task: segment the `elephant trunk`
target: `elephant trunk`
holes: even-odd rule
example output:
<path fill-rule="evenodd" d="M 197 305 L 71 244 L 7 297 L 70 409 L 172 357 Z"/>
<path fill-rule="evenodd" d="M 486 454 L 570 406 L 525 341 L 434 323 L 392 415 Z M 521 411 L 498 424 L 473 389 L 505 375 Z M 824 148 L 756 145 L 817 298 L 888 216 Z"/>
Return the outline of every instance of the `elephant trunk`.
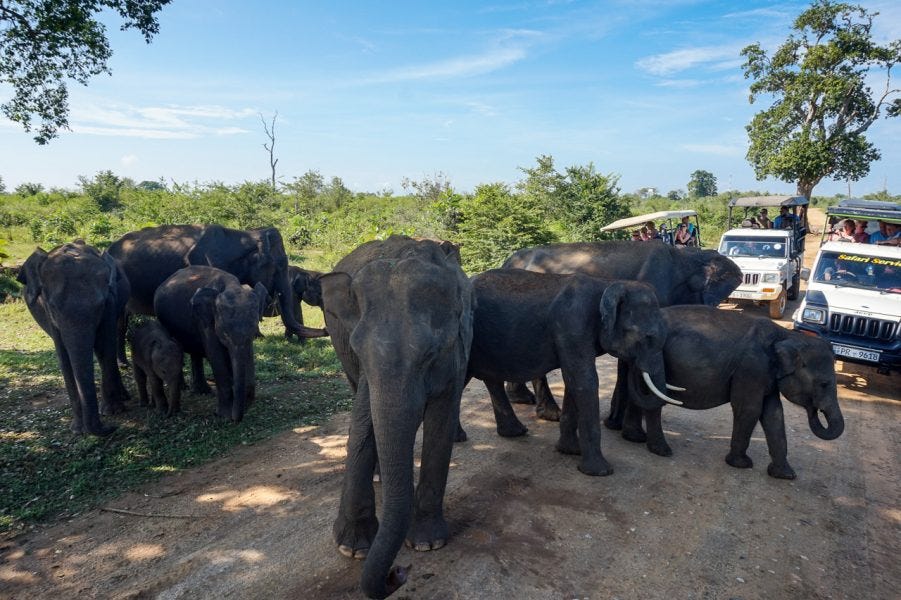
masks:
<path fill-rule="evenodd" d="M 252 343 L 231 352 L 231 364 L 233 379 L 231 417 L 234 422 L 240 422 L 243 418 L 246 408 L 252 403 L 255 396 L 255 370 Z"/>
<path fill-rule="evenodd" d="M 408 568 L 391 566 L 410 527 L 414 497 L 413 472 L 414 442 L 421 414 L 416 414 L 417 394 L 408 389 L 385 390 L 383 386 L 370 383 L 373 430 L 375 435 L 383 497 L 383 508 L 379 528 L 363 566 L 361 586 L 365 594 L 371 598 L 386 598 L 406 582 Z"/>
<path fill-rule="evenodd" d="M 825 440 L 832 440 L 837 438 L 843 433 L 844 427 L 843 415 L 837 405 L 834 407 L 828 407 L 824 409 L 818 409 L 814 406 L 807 407 L 809 425 L 813 433 L 818 437 Z M 818 413 L 821 412 L 825 415 L 827 422 L 826 428 L 821 424 Z"/>

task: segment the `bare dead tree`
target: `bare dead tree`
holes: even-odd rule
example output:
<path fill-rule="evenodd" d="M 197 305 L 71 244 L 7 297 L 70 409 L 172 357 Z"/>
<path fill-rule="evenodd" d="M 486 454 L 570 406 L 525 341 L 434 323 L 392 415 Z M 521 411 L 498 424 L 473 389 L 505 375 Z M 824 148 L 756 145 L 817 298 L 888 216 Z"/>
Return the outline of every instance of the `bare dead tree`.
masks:
<path fill-rule="evenodd" d="M 274 157 L 275 135 L 275 124 L 278 114 L 277 110 L 271 120 L 271 124 L 268 124 L 261 113 L 259 115 L 266 135 L 270 142 L 263 144 L 264 149 L 269 153 L 269 157 L 271 172 L 271 186 L 274 191 L 276 188 L 276 166 L 278 162 L 278 159 Z"/>

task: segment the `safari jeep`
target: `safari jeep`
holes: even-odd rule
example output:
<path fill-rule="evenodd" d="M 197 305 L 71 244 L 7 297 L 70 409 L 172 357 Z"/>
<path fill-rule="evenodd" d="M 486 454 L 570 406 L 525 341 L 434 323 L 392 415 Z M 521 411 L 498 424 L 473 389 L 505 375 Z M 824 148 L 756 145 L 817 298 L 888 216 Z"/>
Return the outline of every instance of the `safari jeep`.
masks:
<path fill-rule="evenodd" d="M 802 275 L 808 282 L 805 297 L 793 317 L 794 329 L 829 340 L 837 359 L 873 366 L 882 374 L 901 369 L 901 246 L 828 241 L 821 246 L 810 271 L 804 269 Z M 901 223 L 901 205 L 888 206 L 884 203 L 873 203 L 869 208 L 866 201 L 851 201 L 827 209 L 828 216 L 869 221 L 867 232 L 874 233 L 879 229 L 878 221 Z"/>
<path fill-rule="evenodd" d="M 728 298 L 735 301 L 750 301 L 767 304 L 769 316 L 776 320 L 783 316 L 787 300 L 795 300 L 799 294 L 806 227 L 799 218 L 795 217 L 787 229 L 770 229 L 760 228 L 755 219 L 741 218 L 741 226 L 726 231 L 721 238 L 719 252 L 734 261 L 743 272 L 743 282 Z M 734 208 L 745 208 L 746 214 L 752 209 L 787 206 L 793 211 L 798 207 L 807 206 L 807 200 L 802 197 L 771 196 L 732 199 L 729 206 L 729 218 L 731 227 Z"/>

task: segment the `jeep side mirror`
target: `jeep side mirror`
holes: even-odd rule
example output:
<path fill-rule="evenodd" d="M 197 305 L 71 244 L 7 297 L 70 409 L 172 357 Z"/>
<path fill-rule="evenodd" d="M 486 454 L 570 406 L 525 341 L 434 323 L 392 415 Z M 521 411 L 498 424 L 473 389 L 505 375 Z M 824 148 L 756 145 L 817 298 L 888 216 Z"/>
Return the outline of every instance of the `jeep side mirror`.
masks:
<path fill-rule="evenodd" d="M 808 281 L 810 276 L 810 268 L 804 267 L 800 270 L 800 278 L 805 281 Z"/>

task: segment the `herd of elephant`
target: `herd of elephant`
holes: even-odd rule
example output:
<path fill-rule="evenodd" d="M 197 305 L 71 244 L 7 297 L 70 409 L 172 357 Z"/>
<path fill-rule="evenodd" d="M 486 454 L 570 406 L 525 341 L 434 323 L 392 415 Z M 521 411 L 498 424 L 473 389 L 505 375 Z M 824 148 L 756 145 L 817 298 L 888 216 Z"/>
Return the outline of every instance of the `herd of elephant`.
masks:
<path fill-rule="evenodd" d="M 239 421 L 254 397 L 253 342 L 260 318 L 277 303 L 288 334 L 303 338 L 329 335 L 354 393 L 343 489 L 333 533 L 341 554 L 364 560 L 361 587 L 370 598 L 386 598 L 407 581 L 406 569 L 392 565 L 403 542 L 417 550 L 440 549 L 448 539 L 443 502 L 453 443 L 467 439 L 460 422 L 460 398 L 470 378 L 482 379 L 488 389 L 500 436 L 521 436 L 527 431 L 512 409 L 511 401 L 535 403 L 538 417 L 559 421 L 558 451 L 578 456 L 578 469 L 587 475 L 608 475 L 614 471 L 601 452 L 596 357 L 606 353 L 620 359 L 607 425 L 659 455 L 671 455 L 661 427 L 661 409 L 666 402 L 697 410 L 731 403 L 734 425 L 726 463 L 743 469 L 753 465 L 746 452 L 757 421 L 763 428 L 771 460 L 769 475 L 792 479 L 780 396 L 806 409 L 811 430 L 822 439 L 834 439 L 843 433 L 831 347 L 825 341 L 780 327 L 770 321 L 716 308 L 743 280 L 733 261 L 712 250 L 626 242 L 569 243 L 518 250 L 499 268 L 467 278 L 460 266 L 459 248 L 452 243 L 397 236 L 360 245 L 325 275 L 289 268 L 281 237 L 275 228 L 241 231 L 215 226 L 158 226 L 127 234 L 102 253 L 79 242 L 32 254 L 21 270 L 28 308 L 54 341 L 73 409 L 73 431 L 100 434 L 110 433 L 98 416 L 120 410 L 125 392 L 118 372 L 117 351 L 125 311 L 158 316 L 131 332 L 132 363 L 143 403 L 149 402 L 143 380 L 150 379 L 152 400 L 170 413 L 178 409 L 177 398 L 162 390 L 180 386 L 182 349 L 191 355 L 194 390 L 203 391 L 202 358 L 209 359 L 217 386 L 219 416 Z M 324 311 L 326 330 L 303 327 L 298 296 Z M 556 404 L 544 376 L 559 367 L 565 387 L 562 409 Z M 414 442 L 420 425 L 423 430 L 420 478 L 414 489 Z M 102 374 L 100 411 L 93 382 L 91 350 L 97 354 Z M 374 472 L 380 476 L 383 503 L 380 521 L 376 516 Z"/>

